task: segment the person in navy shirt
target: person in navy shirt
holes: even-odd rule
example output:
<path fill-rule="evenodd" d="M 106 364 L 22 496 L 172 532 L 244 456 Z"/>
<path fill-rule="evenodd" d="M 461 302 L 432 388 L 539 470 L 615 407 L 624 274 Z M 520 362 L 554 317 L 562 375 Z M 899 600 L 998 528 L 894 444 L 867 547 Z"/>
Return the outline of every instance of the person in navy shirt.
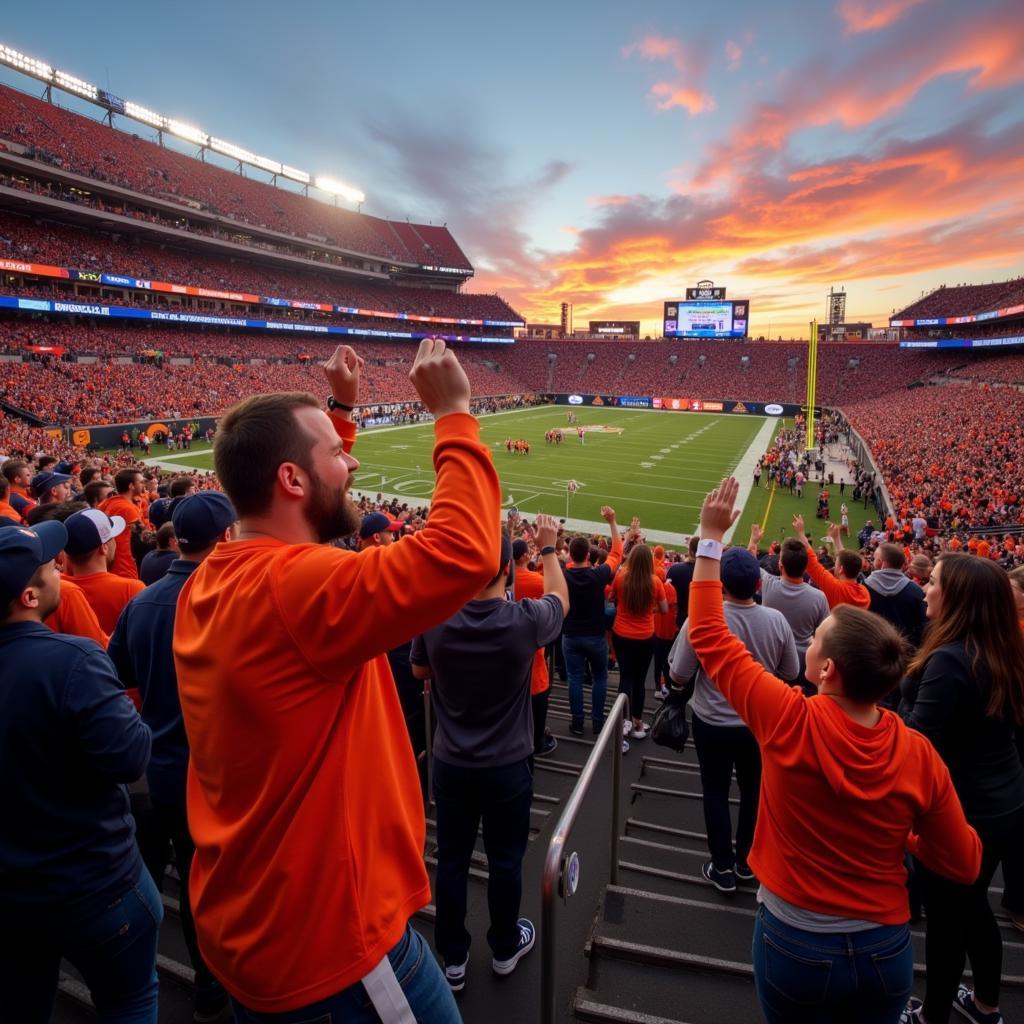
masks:
<path fill-rule="evenodd" d="M 126 689 L 138 688 L 142 701 L 142 717 L 153 733 L 153 751 L 146 773 L 152 806 L 151 833 L 143 851 L 149 871 L 158 888 L 162 887 L 170 844 L 181 884 L 180 914 L 185 940 L 196 975 L 195 1020 L 214 1020 L 228 1005 L 228 996 L 209 970 L 199 951 L 189 896 L 189 874 L 195 848 L 189 830 L 186 811 L 186 778 L 189 750 L 179 698 L 172 645 L 178 596 L 192 573 L 218 544 L 234 538 L 237 514 L 226 494 L 207 491 L 173 500 L 170 525 L 177 536 L 180 557 L 170 564 L 165 575 L 142 591 L 124 607 L 111 637 L 108 652 Z"/>
<path fill-rule="evenodd" d="M 92 640 L 53 632 L 42 621 L 60 606 L 60 576 L 54 561 L 68 539 L 64 524 L 52 520 L 30 528 L 0 527 L 0 662 L 4 666 L 0 694 L 0 919 L 7 923 L 0 931 L 0 1020 L 33 1024 L 50 1020 L 62 957 L 73 963 L 83 977 L 102 1021 L 157 1022 L 156 946 L 163 904 L 139 856 L 126 785 L 141 776 L 150 757 L 151 735 L 127 697 L 104 650 Z"/>

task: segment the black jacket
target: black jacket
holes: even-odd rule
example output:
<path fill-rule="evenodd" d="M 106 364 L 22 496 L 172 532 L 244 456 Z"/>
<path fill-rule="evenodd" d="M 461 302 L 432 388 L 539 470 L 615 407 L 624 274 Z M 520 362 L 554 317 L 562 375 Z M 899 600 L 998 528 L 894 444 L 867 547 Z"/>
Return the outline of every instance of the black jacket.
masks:
<path fill-rule="evenodd" d="M 880 615 L 899 629 L 915 649 L 920 646 L 926 621 L 926 612 L 923 589 L 897 569 L 875 570 L 864 582 L 870 593 L 870 611 Z"/>

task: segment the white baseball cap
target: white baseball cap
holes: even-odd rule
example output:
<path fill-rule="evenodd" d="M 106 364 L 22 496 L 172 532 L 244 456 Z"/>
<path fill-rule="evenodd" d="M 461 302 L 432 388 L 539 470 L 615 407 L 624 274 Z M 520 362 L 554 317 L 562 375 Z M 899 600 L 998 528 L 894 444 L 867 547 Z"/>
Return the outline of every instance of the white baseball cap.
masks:
<path fill-rule="evenodd" d="M 110 516 L 95 507 L 77 511 L 64 522 L 68 535 L 68 540 L 65 546 L 65 551 L 74 556 L 87 554 L 123 533 L 126 523 L 122 516 Z"/>

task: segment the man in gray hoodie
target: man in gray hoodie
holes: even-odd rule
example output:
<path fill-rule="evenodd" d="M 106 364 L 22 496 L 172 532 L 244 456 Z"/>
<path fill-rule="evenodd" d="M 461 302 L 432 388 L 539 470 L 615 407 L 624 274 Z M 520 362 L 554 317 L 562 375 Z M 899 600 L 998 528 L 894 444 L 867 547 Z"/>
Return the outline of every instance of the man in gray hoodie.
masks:
<path fill-rule="evenodd" d="M 904 574 L 905 555 L 903 549 L 895 543 L 883 543 L 876 550 L 874 557 L 874 570 L 864 583 L 870 593 L 869 609 L 885 618 L 901 631 L 907 640 L 915 649 L 920 646 L 926 619 L 924 592 L 920 586 Z"/>

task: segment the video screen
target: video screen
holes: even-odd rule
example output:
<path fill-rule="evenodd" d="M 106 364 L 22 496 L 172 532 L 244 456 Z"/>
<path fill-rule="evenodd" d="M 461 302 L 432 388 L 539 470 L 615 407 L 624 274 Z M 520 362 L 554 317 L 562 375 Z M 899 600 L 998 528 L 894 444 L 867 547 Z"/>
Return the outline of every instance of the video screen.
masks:
<path fill-rule="evenodd" d="M 748 322 L 748 301 L 686 300 L 688 301 L 665 302 L 664 337 L 699 338 L 742 338 L 747 336 Z"/>

